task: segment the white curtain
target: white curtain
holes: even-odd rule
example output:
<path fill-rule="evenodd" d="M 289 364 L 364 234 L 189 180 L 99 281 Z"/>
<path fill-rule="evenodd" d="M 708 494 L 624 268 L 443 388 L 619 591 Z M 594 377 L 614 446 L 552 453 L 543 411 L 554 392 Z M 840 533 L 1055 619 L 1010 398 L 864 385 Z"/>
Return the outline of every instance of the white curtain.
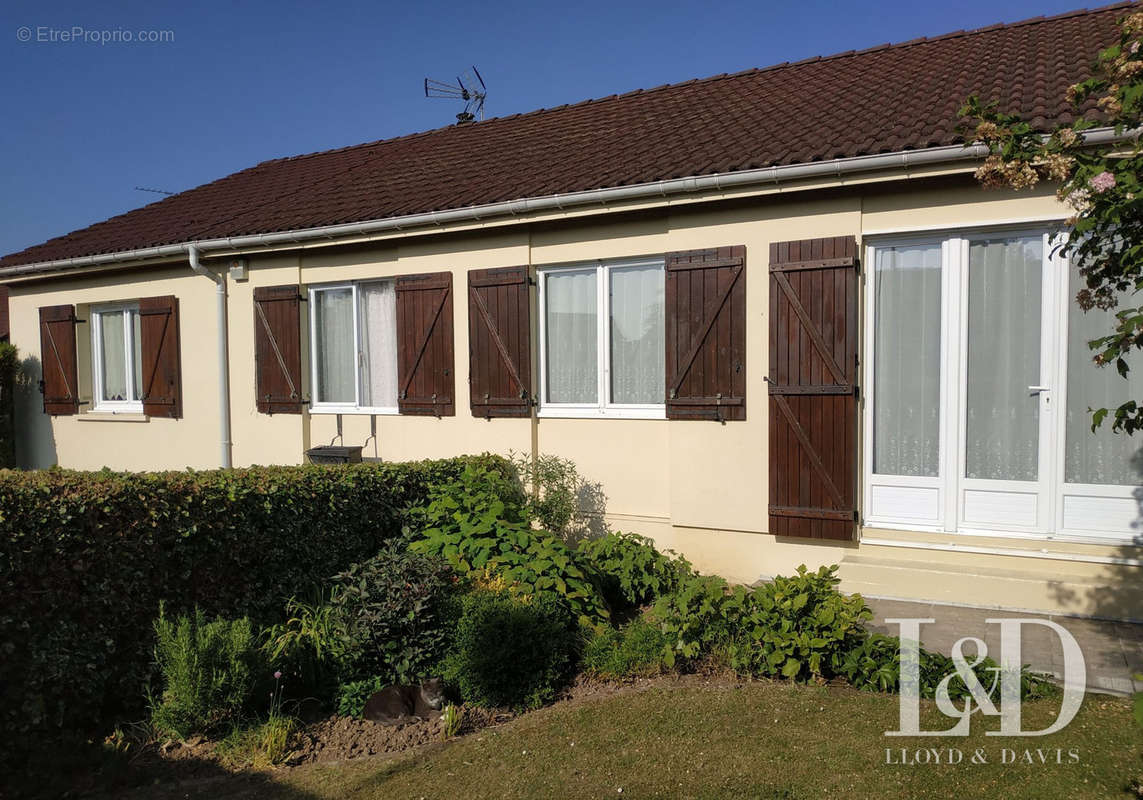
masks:
<path fill-rule="evenodd" d="M 590 271 L 553 271 L 545 277 L 545 317 L 546 337 L 547 401 L 554 403 L 596 403 L 598 398 L 596 273 L 594 269 Z"/>
<path fill-rule="evenodd" d="M 361 406 L 376 408 L 395 408 L 397 404 L 397 363 L 395 286 L 391 281 L 359 285 L 358 290 L 362 355 L 361 376 Z"/>
<path fill-rule="evenodd" d="M 610 272 L 610 306 L 611 402 L 622 404 L 663 404 L 665 399 L 664 316 L 664 270 L 662 266 L 616 268 Z"/>
<path fill-rule="evenodd" d="M 126 353 L 124 320 L 125 311 L 108 311 L 100 314 L 100 331 L 102 362 L 101 366 L 102 400 L 122 401 L 128 399 Z"/>
<path fill-rule="evenodd" d="M 355 358 L 353 293 L 350 288 L 318 291 L 314 294 L 316 341 L 317 402 L 355 404 Z"/>
<path fill-rule="evenodd" d="M 132 394 L 133 399 L 140 400 L 143 392 L 142 379 L 141 336 L 141 317 L 137 310 L 132 310 L 128 313 L 132 321 L 133 337 L 132 342 L 133 346 L 131 355 L 134 367 L 134 390 Z"/>
<path fill-rule="evenodd" d="M 1072 266 L 1069 298 L 1068 371 L 1066 425 L 1065 482 L 1072 483 L 1115 485 L 1138 485 L 1143 483 L 1143 436 L 1118 434 L 1111 432 L 1111 412 L 1122 403 L 1143 396 L 1143 359 L 1138 351 L 1132 351 L 1126 359 L 1130 368 L 1127 379 L 1121 377 L 1113 364 L 1098 368 L 1092 361 L 1093 352 L 1086 342 L 1110 334 L 1117 323 L 1114 312 L 1095 309 L 1084 313 L 1075 301 L 1075 294 L 1084 285 L 1077 266 Z M 1095 432 L 1091 432 L 1091 409 L 1109 408 L 1109 416 Z M 1120 302 L 1128 307 L 1139 305 L 1138 295 L 1125 295 Z"/>
<path fill-rule="evenodd" d="M 1042 270 L 1044 253 L 1041 236 L 970 242 L 968 287 L 968 328 L 966 437 L 966 478 L 1032 481 L 1038 479 L 1039 420 L 1039 397 L 1028 389 L 1040 383 Z"/>
<path fill-rule="evenodd" d="M 936 244 L 911 247 L 878 248 L 875 262 L 874 406 L 873 469 L 876 474 L 911 476 L 938 476 L 939 468 L 941 330 L 941 246 Z"/>

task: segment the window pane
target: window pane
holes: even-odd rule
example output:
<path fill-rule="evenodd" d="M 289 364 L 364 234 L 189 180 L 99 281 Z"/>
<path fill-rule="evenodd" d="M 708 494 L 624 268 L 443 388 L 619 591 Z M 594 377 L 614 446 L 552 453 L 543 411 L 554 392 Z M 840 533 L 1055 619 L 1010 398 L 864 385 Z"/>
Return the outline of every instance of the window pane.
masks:
<path fill-rule="evenodd" d="M 659 266 L 618 268 L 610 271 L 610 316 L 611 402 L 621 404 L 663 404 L 665 400 L 664 315 L 664 269 Z"/>
<path fill-rule="evenodd" d="M 356 353 L 354 338 L 352 289 L 347 288 L 314 292 L 316 342 L 314 347 L 316 363 L 317 402 L 355 404 L 355 384 L 354 365 Z"/>
<path fill-rule="evenodd" d="M 1138 351 L 1132 351 L 1126 358 L 1130 369 L 1127 380 L 1120 376 L 1114 365 L 1098 367 L 1092 362 L 1093 351 L 1088 348 L 1087 341 L 1110 334 L 1117 322 L 1113 311 L 1094 309 L 1084 313 L 1075 301 L 1075 295 L 1084 285 L 1077 266 L 1072 266 L 1068 309 L 1068 339 L 1065 480 L 1069 483 L 1116 485 L 1135 485 L 1143 483 L 1143 438 L 1112 433 L 1109 418 L 1093 434 L 1089 409 L 1107 408 L 1112 410 L 1130 399 L 1138 399 L 1143 392 L 1143 360 Z M 1129 307 L 1137 305 L 1139 301 L 1123 296 Z"/>
<path fill-rule="evenodd" d="M 596 271 L 575 272 L 560 271 L 548 273 L 545 279 L 545 303 L 547 391 L 547 401 L 554 403 L 596 403 L 598 395 Z"/>
<path fill-rule="evenodd" d="M 1039 398 L 1027 388 L 1040 383 L 1041 306 L 1043 255 L 1042 236 L 971 242 L 969 263 L 966 437 L 966 478 L 1033 481 L 1038 478 Z"/>
<path fill-rule="evenodd" d="M 397 404 L 397 363 L 395 286 L 391 281 L 358 286 L 361 339 L 363 358 L 361 384 L 362 406 L 378 408 L 395 408 Z"/>
<path fill-rule="evenodd" d="M 134 381 L 132 395 L 132 399 L 136 400 L 140 400 L 143 394 L 142 379 L 141 334 L 141 317 L 137 310 L 134 310 L 129 313 L 133 324 L 133 338 L 132 343 L 133 347 L 132 358 L 134 366 Z"/>
<path fill-rule="evenodd" d="M 124 322 L 125 312 L 121 311 L 99 313 L 102 362 L 100 366 L 102 387 L 102 400 L 124 401 L 128 399 Z"/>
<path fill-rule="evenodd" d="M 877 248 L 875 265 L 874 406 L 873 468 L 876 474 L 936 477 L 939 473 L 941 326 L 941 246 L 936 244 L 910 247 Z"/>

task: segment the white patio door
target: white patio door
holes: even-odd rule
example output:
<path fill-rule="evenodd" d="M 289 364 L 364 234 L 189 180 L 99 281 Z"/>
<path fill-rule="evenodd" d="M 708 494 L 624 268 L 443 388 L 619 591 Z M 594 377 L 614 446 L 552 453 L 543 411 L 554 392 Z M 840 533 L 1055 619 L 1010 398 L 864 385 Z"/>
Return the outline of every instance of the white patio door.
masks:
<path fill-rule="evenodd" d="M 1058 282 L 1066 273 L 1051 253 L 1047 233 L 975 235 L 957 240 L 953 249 L 959 261 L 960 338 L 959 379 L 955 398 L 949 398 L 959 424 L 956 495 L 958 528 L 1046 532 L 1053 529 L 1052 491 L 1057 450 L 1054 446 L 1057 347 L 1060 337 L 1053 311 Z"/>

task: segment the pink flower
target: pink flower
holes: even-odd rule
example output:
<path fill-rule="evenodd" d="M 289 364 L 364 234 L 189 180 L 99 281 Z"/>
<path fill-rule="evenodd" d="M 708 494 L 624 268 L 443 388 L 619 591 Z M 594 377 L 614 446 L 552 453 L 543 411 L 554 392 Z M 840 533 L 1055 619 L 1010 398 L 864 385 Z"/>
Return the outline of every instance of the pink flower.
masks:
<path fill-rule="evenodd" d="M 1089 184 L 1094 191 L 1098 193 L 1102 193 L 1112 188 L 1116 185 L 1116 180 L 1115 175 L 1107 171 L 1105 171 L 1089 179 Z"/>
<path fill-rule="evenodd" d="M 283 676 L 282 675 L 281 671 L 277 671 L 273 674 L 275 679 L 279 679 Z"/>

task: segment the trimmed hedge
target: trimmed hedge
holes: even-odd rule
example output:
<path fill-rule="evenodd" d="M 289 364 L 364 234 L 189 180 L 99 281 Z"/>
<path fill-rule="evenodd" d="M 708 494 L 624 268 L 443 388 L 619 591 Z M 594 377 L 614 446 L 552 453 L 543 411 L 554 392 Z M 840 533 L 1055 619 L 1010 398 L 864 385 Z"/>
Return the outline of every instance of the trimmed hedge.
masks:
<path fill-rule="evenodd" d="M 76 732 L 95 732 L 117 716 L 142 713 L 144 687 L 153 670 L 153 621 L 163 600 L 171 617 L 201 609 L 207 616 L 249 617 L 260 625 L 280 621 L 288 597 L 302 595 L 353 563 L 374 556 L 386 541 L 400 535 L 406 509 L 423 503 L 431 485 L 455 481 L 471 462 L 511 474 L 508 461 L 489 455 L 436 461 L 338 466 L 259 467 L 221 471 L 166 473 L 83 472 L 60 470 L 21 472 L 0 470 L 0 729 L 0 752 L 33 738 Z"/>

